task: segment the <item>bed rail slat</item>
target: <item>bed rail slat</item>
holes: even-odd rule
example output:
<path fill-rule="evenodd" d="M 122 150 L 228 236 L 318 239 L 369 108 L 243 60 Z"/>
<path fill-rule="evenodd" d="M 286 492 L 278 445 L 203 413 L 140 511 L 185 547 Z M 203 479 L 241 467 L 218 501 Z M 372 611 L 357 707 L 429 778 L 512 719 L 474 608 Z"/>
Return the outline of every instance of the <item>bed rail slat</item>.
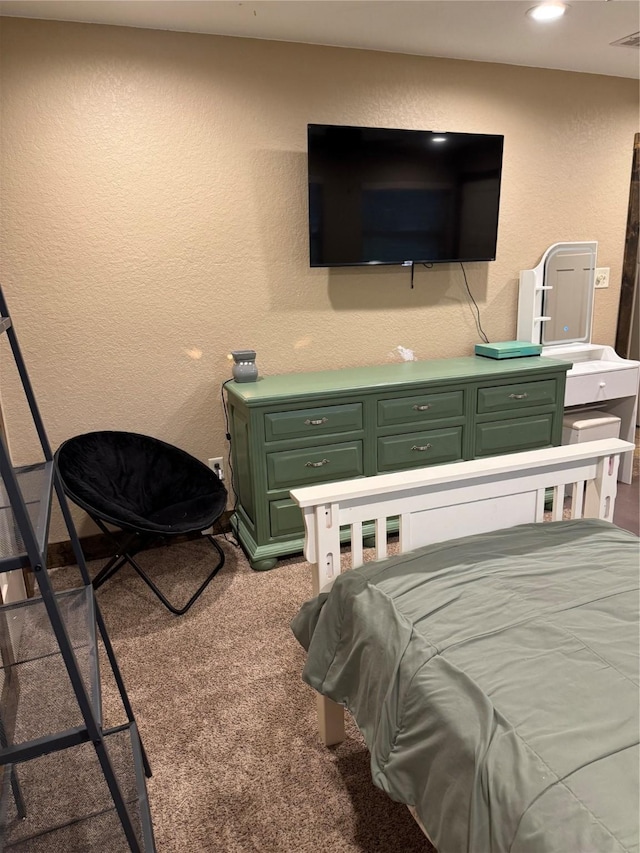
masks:
<path fill-rule="evenodd" d="M 571 499 L 571 519 L 579 519 L 583 517 L 584 494 L 585 490 L 585 485 L 584 481 L 580 481 L 573 484 L 573 487 Z"/>
<path fill-rule="evenodd" d="M 412 515 L 406 511 L 399 516 L 399 548 L 401 553 L 404 553 L 412 549 Z"/>
<path fill-rule="evenodd" d="M 387 545 L 387 520 L 386 516 L 376 518 L 375 523 L 375 532 L 376 554 L 376 559 L 382 559 L 386 558 L 388 552 Z"/>
<path fill-rule="evenodd" d="M 564 494 L 565 490 L 564 486 L 555 486 L 553 489 L 553 497 L 552 520 L 555 521 L 559 521 L 563 519 L 564 501 Z"/>
<path fill-rule="evenodd" d="M 363 545 L 362 522 L 356 521 L 351 526 L 351 550 L 352 558 L 351 565 L 353 569 L 363 565 L 364 560 L 363 555 Z"/>

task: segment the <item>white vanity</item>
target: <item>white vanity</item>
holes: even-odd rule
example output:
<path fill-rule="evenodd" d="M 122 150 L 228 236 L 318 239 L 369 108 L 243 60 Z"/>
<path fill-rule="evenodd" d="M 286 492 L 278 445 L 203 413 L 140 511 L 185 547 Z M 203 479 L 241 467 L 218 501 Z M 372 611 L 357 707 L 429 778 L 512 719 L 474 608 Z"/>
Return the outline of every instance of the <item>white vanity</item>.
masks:
<path fill-rule="evenodd" d="M 534 269 L 520 272 L 517 339 L 542 344 L 542 355 L 572 362 L 572 368 L 568 371 L 564 404 L 566 409 L 596 408 L 620 418 L 620 438 L 630 442 L 634 441 L 640 372 L 640 362 L 621 358 L 611 346 L 594 344 L 591 340 L 597 248 L 597 242 L 554 243 L 544 254 L 540 262 Z M 633 458 L 631 451 L 622 456 L 618 479 L 626 483 L 631 483 Z"/>

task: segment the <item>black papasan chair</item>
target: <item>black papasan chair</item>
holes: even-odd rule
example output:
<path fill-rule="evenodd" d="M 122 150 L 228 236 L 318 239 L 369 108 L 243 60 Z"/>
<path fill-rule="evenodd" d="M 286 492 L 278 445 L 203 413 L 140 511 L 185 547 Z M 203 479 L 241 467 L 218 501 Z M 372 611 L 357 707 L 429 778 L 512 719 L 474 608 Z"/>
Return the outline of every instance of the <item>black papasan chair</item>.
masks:
<path fill-rule="evenodd" d="M 150 436 L 122 431 L 96 431 L 72 437 L 59 446 L 54 458 L 65 494 L 76 504 L 86 511 L 102 531 L 116 541 L 117 551 L 92 581 L 96 589 L 128 562 L 168 609 L 176 615 L 182 615 L 190 608 L 224 564 L 224 553 L 213 536 L 207 535 L 220 557 L 212 571 L 183 607 L 176 607 L 170 602 L 135 560 L 135 555 L 158 539 L 203 531 L 211 527 L 221 516 L 226 506 L 227 492 L 223 484 L 209 467 L 181 449 Z M 115 526 L 128 534 L 121 543 L 117 541 L 107 525 Z"/>

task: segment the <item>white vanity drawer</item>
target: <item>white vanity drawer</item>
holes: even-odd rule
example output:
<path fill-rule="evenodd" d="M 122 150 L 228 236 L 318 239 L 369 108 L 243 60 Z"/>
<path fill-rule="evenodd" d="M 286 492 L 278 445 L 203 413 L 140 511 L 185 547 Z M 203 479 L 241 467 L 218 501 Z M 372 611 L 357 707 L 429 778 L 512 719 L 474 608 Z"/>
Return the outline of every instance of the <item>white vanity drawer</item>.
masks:
<path fill-rule="evenodd" d="M 639 372 L 637 367 L 632 368 L 571 375 L 571 371 L 567 376 L 564 406 L 567 407 L 623 397 L 635 396 L 638 390 Z"/>

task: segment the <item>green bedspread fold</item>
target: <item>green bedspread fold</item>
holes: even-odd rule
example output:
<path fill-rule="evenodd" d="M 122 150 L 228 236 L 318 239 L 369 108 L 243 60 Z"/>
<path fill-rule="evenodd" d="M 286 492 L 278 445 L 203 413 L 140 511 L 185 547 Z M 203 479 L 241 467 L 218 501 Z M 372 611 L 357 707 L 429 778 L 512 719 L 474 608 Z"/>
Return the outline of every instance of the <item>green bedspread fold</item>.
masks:
<path fill-rule="evenodd" d="M 349 708 L 369 747 L 373 780 L 395 800 L 414 806 L 439 853 L 617 853 L 638 850 L 639 683 L 638 662 L 639 549 L 637 537 L 603 521 L 572 521 L 529 525 L 442 543 L 346 572 L 337 579 L 331 591 L 304 604 L 291 627 L 308 654 L 303 677 L 314 689 Z"/>

